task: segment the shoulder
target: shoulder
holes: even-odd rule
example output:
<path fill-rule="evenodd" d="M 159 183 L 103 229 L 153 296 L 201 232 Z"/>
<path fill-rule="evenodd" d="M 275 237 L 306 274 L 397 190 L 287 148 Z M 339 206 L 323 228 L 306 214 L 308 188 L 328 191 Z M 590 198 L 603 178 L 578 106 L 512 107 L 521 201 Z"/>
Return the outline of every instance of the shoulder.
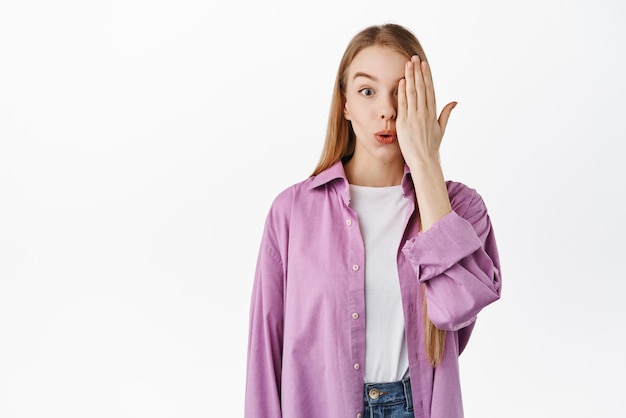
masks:
<path fill-rule="evenodd" d="M 312 192 L 309 185 L 311 178 L 305 180 L 291 185 L 281 190 L 274 198 L 266 215 L 263 243 L 267 246 L 272 248 L 274 252 L 279 254 L 286 251 L 285 245 L 289 240 L 290 232 L 293 230 L 294 220 L 302 218 L 301 213 L 308 207 L 312 207 Z M 300 224 L 296 221 L 296 225 Z"/>
<path fill-rule="evenodd" d="M 336 190 L 341 193 L 349 191 L 348 184 L 342 162 L 338 161 L 318 174 L 309 176 L 305 179 L 290 186 L 281 191 L 276 197 L 272 205 L 273 209 L 278 210 L 284 209 L 287 207 L 293 207 L 294 204 L 302 205 L 306 205 L 313 202 L 318 199 L 328 195 L 331 190 Z"/>
<path fill-rule="evenodd" d="M 477 190 L 461 182 L 449 180 L 446 184 L 452 207 L 453 210 L 462 217 L 467 217 L 480 212 L 486 212 L 486 206 L 481 196 Z"/>
<path fill-rule="evenodd" d="M 288 186 L 281 190 L 274 198 L 270 207 L 270 216 L 288 217 L 293 210 L 294 204 L 306 203 L 312 194 L 312 185 L 313 176 L 306 179 Z"/>

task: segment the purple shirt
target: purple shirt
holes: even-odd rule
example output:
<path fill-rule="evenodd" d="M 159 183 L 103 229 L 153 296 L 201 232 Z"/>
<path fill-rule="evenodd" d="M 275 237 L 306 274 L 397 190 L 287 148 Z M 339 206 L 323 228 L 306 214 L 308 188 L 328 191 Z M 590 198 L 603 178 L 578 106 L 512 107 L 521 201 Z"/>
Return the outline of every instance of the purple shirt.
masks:
<path fill-rule="evenodd" d="M 320 174 L 290 187 L 277 196 L 268 214 L 260 247 L 251 303 L 245 411 L 245 418 L 345 418 L 362 416 L 365 352 L 364 247 L 356 213 L 350 206 L 349 186 L 342 163 L 338 162 Z M 402 183 L 403 195 L 411 201 L 404 221 L 406 225 L 397 258 L 413 396 L 416 418 L 461 418 L 463 414 L 458 364 L 458 357 L 467 343 L 479 310 L 500 298 L 501 285 L 498 252 L 487 209 L 477 192 L 460 183 L 447 181 L 447 186 L 453 210 L 425 232 L 419 232 L 410 173 L 406 167 Z M 447 331 L 444 356 L 440 365 L 434 369 L 427 360 L 424 343 L 423 292 L 420 283 L 425 284 L 429 318 L 438 327 Z"/>

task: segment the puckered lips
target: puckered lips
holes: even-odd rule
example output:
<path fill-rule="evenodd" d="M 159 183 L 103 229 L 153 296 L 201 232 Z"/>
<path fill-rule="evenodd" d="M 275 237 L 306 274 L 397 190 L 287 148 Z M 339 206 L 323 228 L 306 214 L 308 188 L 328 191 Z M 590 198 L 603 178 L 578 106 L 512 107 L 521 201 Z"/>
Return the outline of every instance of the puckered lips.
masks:
<path fill-rule="evenodd" d="M 397 140 L 397 136 L 395 131 L 391 130 L 383 130 L 376 133 L 375 132 L 375 137 L 378 142 L 382 144 L 390 144 Z"/>

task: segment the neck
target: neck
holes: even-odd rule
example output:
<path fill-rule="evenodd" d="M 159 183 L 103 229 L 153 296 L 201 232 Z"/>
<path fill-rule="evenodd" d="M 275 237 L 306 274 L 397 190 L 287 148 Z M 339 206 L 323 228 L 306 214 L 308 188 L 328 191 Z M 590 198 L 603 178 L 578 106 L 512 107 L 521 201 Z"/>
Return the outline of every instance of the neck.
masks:
<path fill-rule="evenodd" d="M 352 159 L 345 164 L 344 168 L 349 183 L 354 185 L 374 187 L 384 187 L 400 185 L 404 174 L 404 169 L 405 165 L 404 160 L 400 159 L 388 162 L 378 161 L 372 161 L 367 164 L 359 164 L 358 160 Z"/>

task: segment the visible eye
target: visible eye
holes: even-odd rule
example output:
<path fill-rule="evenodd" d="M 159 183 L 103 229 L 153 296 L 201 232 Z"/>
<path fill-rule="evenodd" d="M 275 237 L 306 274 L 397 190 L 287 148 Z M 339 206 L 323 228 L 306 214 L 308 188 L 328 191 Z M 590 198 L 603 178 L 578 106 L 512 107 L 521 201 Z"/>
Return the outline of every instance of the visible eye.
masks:
<path fill-rule="evenodd" d="M 359 94 L 360 93 L 364 96 L 368 97 L 373 95 L 374 93 L 374 91 L 372 89 L 368 88 L 364 88 L 360 90 L 359 89 Z"/>

